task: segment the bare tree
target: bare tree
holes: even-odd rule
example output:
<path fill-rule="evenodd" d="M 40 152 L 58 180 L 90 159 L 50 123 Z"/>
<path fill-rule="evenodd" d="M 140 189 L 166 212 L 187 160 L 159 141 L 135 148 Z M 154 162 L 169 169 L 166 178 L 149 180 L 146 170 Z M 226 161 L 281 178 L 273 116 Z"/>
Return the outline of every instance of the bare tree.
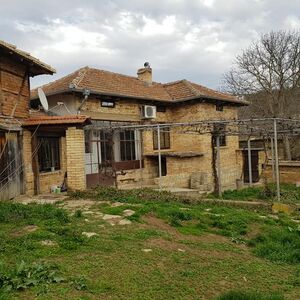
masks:
<path fill-rule="evenodd" d="M 233 67 L 228 73 L 224 75 L 225 89 L 237 95 L 245 96 L 252 104 L 251 110 L 256 116 L 269 117 L 294 117 L 300 115 L 299 93 L 300 81 L 300 31 L 279 31 L 263 34 L 258 41 L 252 43 L 242 54 L 237 56 Z M 284 137 L 285 155 L 285 159 L 291 159 L 291 155 L 289 141 L 288 137 Z"/>

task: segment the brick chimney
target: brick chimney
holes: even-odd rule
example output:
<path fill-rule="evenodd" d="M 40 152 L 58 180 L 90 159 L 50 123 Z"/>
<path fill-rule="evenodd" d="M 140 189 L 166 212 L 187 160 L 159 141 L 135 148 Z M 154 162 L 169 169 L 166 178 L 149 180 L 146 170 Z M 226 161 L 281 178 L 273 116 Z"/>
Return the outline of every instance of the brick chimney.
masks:
<path fill-rule="evenodd" d="M 144 82 L 148 85 L 151 85 L 152 83 L 152 68 L 151 68 L 149 63 L 147 62 L 144 63 L 144 68 L 142 68 L 138 69 L 137 73 L 138 77 L 138 79 Z"/>

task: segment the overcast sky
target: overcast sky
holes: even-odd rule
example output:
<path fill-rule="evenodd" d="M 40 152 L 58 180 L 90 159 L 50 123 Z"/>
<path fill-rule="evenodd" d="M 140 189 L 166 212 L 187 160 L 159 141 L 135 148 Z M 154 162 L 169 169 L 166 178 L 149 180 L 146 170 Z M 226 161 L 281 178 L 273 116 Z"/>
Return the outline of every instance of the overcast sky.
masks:
<path fill-rule="evenodd" d="M 57 79 L 85 65 L 135 76 L 137 70 L 145 61 L 149 61 L 153 70 L 153 80 L 163 82 L 172 81 L 184 78 L 216 89 L 221 85 L 222 74 L 230 68 L 235 56 L 262 33 L 272 30 L 287 29 L 299 29 L 300 21 L 300 0 L 145 0 L 41 0 L 0 0 L 0 38 L 16 45 L 21 49 L 25 50 L 57 69 L 56 76 L 38 76 L 32 80 L 32 87 Z"/>

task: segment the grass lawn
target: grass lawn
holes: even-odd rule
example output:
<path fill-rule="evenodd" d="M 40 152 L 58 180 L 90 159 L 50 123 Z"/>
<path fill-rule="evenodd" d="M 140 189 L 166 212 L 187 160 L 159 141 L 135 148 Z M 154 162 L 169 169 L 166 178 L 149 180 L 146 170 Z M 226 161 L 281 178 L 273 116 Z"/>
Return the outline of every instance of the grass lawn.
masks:
<path fill-rule="evenodd" d="M 273 202 L 271 201 L 276 201 L 276 184 L 268 184 L 265 186 L 260 186 L 250 187 L 239 190 L 228 190 L 223 193 L 222 199 L 227 200 L 235 200 L 248 201 L 257 200 L 268 201 Z M 300 203 L 300 187 L 298 187 L 294 184 L 281 184 L 280 187 L 281 201 L 285 203 L 289 203 L 291 204 L 296 203 Z M 212 194 L 208 198 L 218 198 L 218 195 Z"/>
<path fill-rule="evenodd" d="M 73 193 L 70 200 L 54 205 L 43 205 L 33 204 L 25 205 L 8 202 L 0 203 L 0 299 L 182 299 L 259 300 L 300 299 L 300 236 L 299 215 L 288 216 L 282 215 L 277 216 L 240 209 L 217 206 L 183 204 L 175 201 L 174 196 L 149 190 L 119 191 L 112 189 L 100 189 L 82 193 Z"/>

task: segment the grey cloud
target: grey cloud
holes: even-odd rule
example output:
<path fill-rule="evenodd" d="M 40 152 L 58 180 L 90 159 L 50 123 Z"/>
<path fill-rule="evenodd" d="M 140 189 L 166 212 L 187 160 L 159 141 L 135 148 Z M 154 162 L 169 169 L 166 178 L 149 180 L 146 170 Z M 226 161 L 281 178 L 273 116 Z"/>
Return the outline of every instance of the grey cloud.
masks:
<path fill-rule="evenodd" d="M 83 66 L 88 65 L 131 75 L 135 75 L 137 69 L 146 60 L 150 61 L 153 67 L 155 80 L 164 82 L 184 78 L 192 80 L 214 88 L 218 88 L 223 73 L 228 70 L 235 56 L 261 33 L 276 29 L 293 29 L 300 24 L 300 2 L 296 0 L 283 1 L 261 0 L 162 0 L 158 1 L 142 0 L 106 0 L 102 1 L 90 0 L 85 2 L 81 0 L 64 1 L 60 0 L 43 1 L 35 0 L 19 1 L 15 0 L 7 1 L 1 0 L 0 20 L 1 32 L 0 38 L 15 44 L 19 47 L 34 54 L 57 69 L 58 74 L 52 77 L 42 76 L 33 79 L 32 84 L 36 86 L 67 74 Z M 167 17 L 172 18 L 168 25 L 164 23 Z M 167 25 L 171 30 L 166 30 Z"/>

